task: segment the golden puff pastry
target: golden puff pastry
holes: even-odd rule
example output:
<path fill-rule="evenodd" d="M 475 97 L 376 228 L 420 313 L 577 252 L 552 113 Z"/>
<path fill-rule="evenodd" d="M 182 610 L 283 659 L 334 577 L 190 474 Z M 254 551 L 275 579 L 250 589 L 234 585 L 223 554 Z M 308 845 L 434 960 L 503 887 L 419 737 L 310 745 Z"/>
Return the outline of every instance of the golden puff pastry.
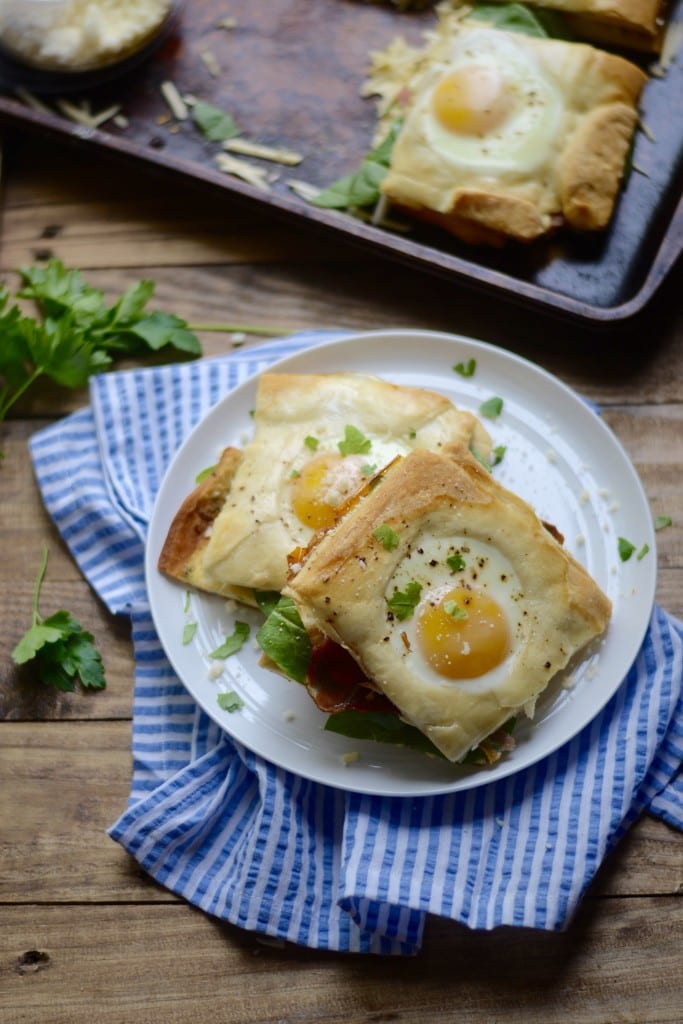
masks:
<path fill-rule="evenodd" d="M 473 243 L 500 245 L 509 238 L 528 243 L 563 226 L 582 231 L 605 229 L 611 218 L 638 116 L 637 106 L 646 76 L 634 63 L 588 45 L 513 33 L 479 22 L 453 19 L 417 57 L 403 63 L 411 69 L 404 92 L 405 118 L 393 147 L 389 170 L 381 185 L 383 194 L 394 204 Z M 374 78 L 375 86 L 389 97 L 386 68 L 384 88 L 379 73 Z"/>
<path fill-rule="evenodd" d="M 255 407 L 253 439 L 245 448 L 225 500 L 201 554 L 201 578 L 204 589 L 232 594 L 234 587 L 279 591 L 288 577 L 288 557 L 293 549 L 307 545 L 316 530 L 332 526 L 348 498 L 367 486 L 372 477 L 394 458 L 419 447 L 437 450 L 449 442 L 461 441 L 486 458 L 491 450 L 490 437 L 475 415 L 458 409 L 443 395 L 417 388 L 399 386 L 369 375 L 343 372 L 317 375 L 266 373 L 259 378 Z"/>
<path fill-rule="evenodd" d="M 395 705 L 403 719 L 420 729 L 447 758 L 456 762 L 523 709 L 531 718 L 537 698 L 572 657 L 607 628 L 612 604 L 582 566 L 560 544 L 523 500 L 500 485 L 462 446 L 455 445 L 446 453 L 414 452 L 392 465 L 370 495 L 309 547 L 284 591 L 295 603 L 308 629 L 322 632 L 350 652 L 373 683 Z"/>

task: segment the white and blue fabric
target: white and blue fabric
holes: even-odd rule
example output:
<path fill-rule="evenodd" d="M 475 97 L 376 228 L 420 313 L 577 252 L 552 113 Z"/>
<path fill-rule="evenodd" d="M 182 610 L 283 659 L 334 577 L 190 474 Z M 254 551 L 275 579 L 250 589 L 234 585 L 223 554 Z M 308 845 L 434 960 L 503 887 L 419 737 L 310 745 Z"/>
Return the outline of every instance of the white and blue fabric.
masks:
<path fill-rule="evenodd" d="M 31 455 L 45 504 L 82 572 L 111 611 L 131 618 L 135 660 L 132 738 L 133 768 L 130 801 L 109 833 L 162 885 L 212 915 L 258 933 L 321 949 L 392 954 L 417 953 L 428 914 L 440 915 L 482 930 L 505 924 L 551 930 L 565 927 L 604 858 L 644 810 L 683 830 L 683 625 L 655 607 L 641 653 L 614 697 L 592 723 L 548 758 L 516 775 L 460 793 L 415 799 L 372 797 L 329 788 L 276 768 L 229 738 L 194 702 L 169 665 L 152 624 L 142 568 L 145 536 L 157 489 L 171 458 L 190 430 L 229 389 L 282 357 L 331 335 L 309 332 L 218 357 L 184 364 L 104 374 L 91 382 L 91 405 L 32 437 Z"/>

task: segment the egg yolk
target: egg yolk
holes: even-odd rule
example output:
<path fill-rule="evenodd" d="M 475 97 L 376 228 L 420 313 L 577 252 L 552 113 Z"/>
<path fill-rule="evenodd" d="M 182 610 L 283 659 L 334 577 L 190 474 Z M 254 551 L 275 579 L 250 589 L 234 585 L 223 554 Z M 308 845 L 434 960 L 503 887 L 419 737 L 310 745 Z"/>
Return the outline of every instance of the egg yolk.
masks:
<path fill-rule="evenodd" d="M 328 528 L 334 525 L 338 509 L 363 483 L 362 473 L 355 459 L 341 456 L 334 452 L 327 452 L 319 455 L 310 460 L 293 479 L 292 490 L 292 506 L 295 514 L 302 524 L 315 530 Z"/>
<path fill-rule="evenodd" d="M 514 99 L 498 69 L 489 65 L 473 65 L 454 71 L 443 77 L 433 91 L 432 104 L 434 115 L 443 128 L 456 134 L 478 136 L 484 136 L 498 128 L 510 114 L 514 105 Z"/>
<path fill-rule="evenodd" d="M 504 612 L 496 601 L 485 591 L 457 587 L 449 591 L 433 604 L 428 604 L 419 619 L 417 633 L 420 650 L 425 659 L 437 673 L 451 679 L 461 679 L 478 677 L 499 665 L 506 657 L 510 646 L 510 631 Z"/>

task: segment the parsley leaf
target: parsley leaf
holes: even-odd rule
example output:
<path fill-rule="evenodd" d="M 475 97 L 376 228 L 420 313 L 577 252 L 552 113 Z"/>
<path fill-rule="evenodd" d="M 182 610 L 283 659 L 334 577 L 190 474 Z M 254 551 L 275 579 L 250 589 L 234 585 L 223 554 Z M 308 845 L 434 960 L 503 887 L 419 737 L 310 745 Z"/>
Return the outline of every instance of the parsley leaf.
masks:
<path fill-rule="evenodd" d="M 635 545 L 624 537 L 618 537 L 618 551 L 620 559 L 624 562 L 629 560 L 635 550 Z"/>
<path fill-rule="evenodd" d="M 372 536 L 380 542 L 387 551 L 391 551 L 397 547 L 399 543 L 399 537 L 389 525 L 382 523 L 373 531 Z"/>
<path fill-rule="evenodd" d="M 209 656 L 216 659 L 225 659 L 236 653 L 241 649 L 248 638 L 250 633 L 250 628 L 248 624 L 240 621 L 236 621 L 234 632 L 225 638 L 224 642 L 211 652 Z"/>
<path fill-rule="evenodd" d="M 318 449 L 319 445 L 319 439 L 312 435 L 307 435 L 304 439 L 304 445 L 310 450 L 314 452 Z"/>
<path fill-rule="evenodd" d="M 655 531 L 659 531 L 672 525 L 673 521 L 671 516 L 665 515 L 661 515 L 656 517 L 654 525 Z"/>
<path fill-rule="evenodd" d="M 338 448 L 343 457 L 353 454 L 369 454 L 372 442 L 356 427 L 352 425 L 346 425 L 344 439 L 338 443 Z"/>
<path fill-rule="evenodd" d="M 484 402 L 479 407 L 479 412 L 485 417 L 493 419 L 497 418 L 502 412 L 504 403 L 502 397 L 494 396 Z"/>
<path fill-rule="evenodd" d="M 412 581 L 407 584 L 404 592 L 398 591 L 394 593 L 391 597 L 387 599 L 387 603 L 390 610 L 400 622 L 411 616 L 420 599 L 422 588 L 421 584 L 415 581 Z"/>
<path fill-rule="evenodd" d="M 468 614 L 466 610 L 461 607 L 455 600 L 446 600 L 443 605 L 444 612 L 455 620 L 464 620 L 468 618 Z"/>
<path fill-rule="evenodd" d="M 161 311 L 147 312 L 145 308 L 154 291 L 153 281 L 141 281 L 133 285 L 110 308 L 105 302 L 103 293 L 89 285 L 78 270 L 69 270 L 58 260 L 51 260 L 44 266 L 21 267 L 18 272 L 24 282 L 16 297 L 35 301 L 38 317 L 25 316 L 17 305 L 9 305 L 10 295 L 6 289 L 0 289 L 0 335 L 3 341 L 0 351 L 0 422 L 29 387 L 41 376 L 48 377 L 63 387 L 78 388 L 86 385 L 91 375 L 107 370 L 117 357 L 145 354 L 169 346 L 194 356 L 202 353 L 199 341 L 183 319 Z"/>
<path fill-rule="evenodd" d="M 223 710 L 232 713 L 244 707 L 244 702 L 240 696 L 234 691 L 228 691 L 217 693 L 217 705 Z"/>
<path fill-rule="evenodd" d="M 466 563 L 463 557 L 460 553 L 456 553 L 453 555 L 448 557 L 446 561 L 449 567 L 454 571 L 460 571 L 466 567 Z"/>
<path fill-rule="evenodd" d="M 492 468 L 493 467 L 499 464 L 503 459 L 507 449 L 507 446 L 503 445 L 499 445 L 494 447 L 492 451 L 492 459 L 490 464 Z"/>
<path fill-rule="evenodd" d="M 183 628 L 182 637 L 182 644 L 185 646 L 190 644 L 194 638 L 198 627 L 198 622 L 186 622 Z"/>
<path fill-rule="evenodd" d="M 40 616 L 38 608 L 40 592 L 47 565 L 48 549 L 43 547 L 39 570 L 34 589 L 32 612 L 32 624 L 11 653 L 13 661 L 20 666 L 34 660 L 40 680 L 61 691 L 74 691 L 77 679 L 84 688 L 103 689 L 106 685 L 101 657 L 94 645 L 94 639 L 68 611 L 60 610 L 46 619 Z"/>
<path fill-rule="evenodd" d="M 474 358 L 470 358 L 467 363 L 459 362 L 453 366 L 453 370 L 463 377 L 468 378 L 474 375 L 476 368 L 476 361 Z"/>

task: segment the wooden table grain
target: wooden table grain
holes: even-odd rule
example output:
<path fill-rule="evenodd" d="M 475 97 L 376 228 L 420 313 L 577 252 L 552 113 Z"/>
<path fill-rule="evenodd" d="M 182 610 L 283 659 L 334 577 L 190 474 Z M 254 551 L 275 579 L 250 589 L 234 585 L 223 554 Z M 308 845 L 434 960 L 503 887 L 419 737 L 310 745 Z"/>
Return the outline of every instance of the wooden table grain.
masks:
<path fill-rule="evenodd" d="M 127 624 L 109 615 L 82 577 L 42 507 L 27 453 L 27 440 L 35 430 L 85 404 L 88 395 L 42 386 L 28 395 L 1 430 L 5 458 L 0 469 L 0 615 L 0 1019 L 4 1022 L 220 1024 L 371 1022 L 562 1024 L 679 1024 L 683 1018 L 683 837 L 647 815 L 637 822 L 606 861 L 570 927 L 557 935 L 503 928 L 486 934 L 436 919 L 428 921 L 423 950 L 411 960 L 328 954 L 271 943 L 205 916 L 151 881 L 105 832 L 125 806 L 131 773 L 130 726 L 133 661 Z M 143 275 L 157 281 L 156 304 L 195 322 L 249 323 L 276 329 L 417 327 L 465 333 L 527 356 L 597 403 L 638 469 L 654 514 L 672 515 L 675 525 L 659 534 L 658 600 L 668 611 L 683 617 L 683 310 L 680 275 L 674 273 L 642 320 L 600 331 L 488 299 L 451 281 L 431 278 L 213 195 L 85 151 L 11 132 L 4 139 L 0 265 L 3 279 L 13 288 L 15 267 L 57 256 L 112 297 Z M 29 623 L 33 583 L 42 544 L 50 546 L 50 564 L 42 598 L 46 608 L 68 607 L 95 636 L 104 658 L 109 686 L 97 695 L 51 693 L 11 663 L 10 652 Z M 230 349 L 231 335 L 203 334 L 206 355 Z"/>

